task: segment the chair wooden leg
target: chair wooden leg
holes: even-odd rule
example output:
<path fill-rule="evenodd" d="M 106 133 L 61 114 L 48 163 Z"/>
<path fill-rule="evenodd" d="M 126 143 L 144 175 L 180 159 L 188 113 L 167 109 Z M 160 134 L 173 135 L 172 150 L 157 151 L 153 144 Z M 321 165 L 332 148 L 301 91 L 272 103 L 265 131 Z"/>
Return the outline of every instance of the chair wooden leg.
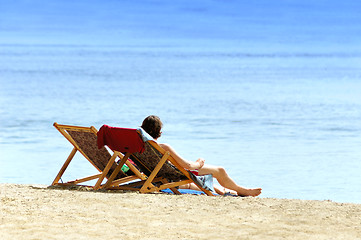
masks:
<path fill-rule="evenodd" d="M 148 178 L 143 186 L 140 190 L 141 194 L 142 193 L 150 192 L 151 191 L 151 187 L 153 179 L 155 178 L 161 168 L 167 160 L 170 154 L 169 152 L 166 152 L 163 156 L 162 158 L 156 166 Z"/>
<path fill-rule="evenodd" d="M 181 194 L 178 190 L 177 188 L 170 188 L 170 189 L 173 193 L 177 195 L 181 195 Z M 167 184 L 170 182 L 165 179 L 162 179 L 161 183 L 162 182 L 163 184 Z"/>
<path fill-rule="evenodd" d="M 79 179 L 75 179 L 77 180 L 66 182 L 69 184 L 74 184 L 74 185 L 85 182 L 97 179 L 102 175 L 100 174 L 96 174 L 94 175 L 93 175 Z"/>
<path fill-rule="evenodd" d="M 56 185 L 64 173 L 74 156 L 77 151 L 78 150 L 74 147 L 72 151 L 63 165 L 56 177 L 52 183 L 52 185 Z"/>
<path fill-rule="evenodd" d="M 125 163 L 131 154 L 130 153 L 126 153 L 113 172 L 106 183 L 105 182 L 104 188 L 106 188 L 110 186 L 110 185 L 113 181 L 117 175 L 121 170 L 122 167 Z M 117 154 L 116 152 L 113 154 Z"/>
<path fill-rule="evenodd" d="M 130 169 L 138 178 L 142 180 L 146 180 L 146 176 L 139 171 L 131 162 L 127 161 L 126 161 L 125 165 L 126 164 Z"/>
<path fill-rule="evenodd" d="M 106 176 L 114 162 L 116 157 L 118 156 L 115 154 L 113 154 L 113 155 L 110 159 L 108 163 L 103 171 L 102 175 L 99 178 L 97 182 L 94 187 L 94 190 L 98 190 L 99 189 L 102 182 Z"/>

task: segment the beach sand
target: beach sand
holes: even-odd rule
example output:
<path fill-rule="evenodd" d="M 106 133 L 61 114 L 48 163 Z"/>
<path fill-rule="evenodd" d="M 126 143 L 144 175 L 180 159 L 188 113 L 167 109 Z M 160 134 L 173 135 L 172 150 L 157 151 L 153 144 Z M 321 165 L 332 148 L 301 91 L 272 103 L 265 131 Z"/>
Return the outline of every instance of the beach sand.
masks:
<path fill-rule="evenodd" d="M 338 203 L 329 201 L 318 201 L 260 198 L 211 197 L 192 195 L 185 195 L 179 196 L 161 193 L 151 194 L 141 194 L 133 192 L 127 192 L 91 191 L 85 188 L 64 189 L 35 185 L 0 184 L 0 239 L 361 239 L 361 204 Z"/>

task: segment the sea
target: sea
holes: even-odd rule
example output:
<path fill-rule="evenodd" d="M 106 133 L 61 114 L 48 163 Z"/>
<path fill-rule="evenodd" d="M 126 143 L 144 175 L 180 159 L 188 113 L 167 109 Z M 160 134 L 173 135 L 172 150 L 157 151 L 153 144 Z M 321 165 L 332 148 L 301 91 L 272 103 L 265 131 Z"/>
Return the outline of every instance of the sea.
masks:
<path fill-rule="evenodd" d="M 201 157 L 205 159 L 207 164 L 223 166 L 235 181 L 244 187 L 261 187 L 263 191 L 261 197 L 361 203 L 361 2 L 352 0 L 338 1 L 334 0 L 256 1 L 181 0 L 171 1 L 161 0 L 119 1 L 81 0 L 75 1 L 65 0 L 3 0 L 0 7 L 0 183 L 50 185 L 72 149 L 71 144 L 53 127 L 53 123 L 100 127 L 104 124 L 120 127 L 138 128 L 147 115 L 158 115 L 164 123 L 163 134 L 158 141 L 169 143 L 182 157 L 193 161 Z M 78 153 L 64 175 L 64 181 L 91 175 L 97 171 Z"/>

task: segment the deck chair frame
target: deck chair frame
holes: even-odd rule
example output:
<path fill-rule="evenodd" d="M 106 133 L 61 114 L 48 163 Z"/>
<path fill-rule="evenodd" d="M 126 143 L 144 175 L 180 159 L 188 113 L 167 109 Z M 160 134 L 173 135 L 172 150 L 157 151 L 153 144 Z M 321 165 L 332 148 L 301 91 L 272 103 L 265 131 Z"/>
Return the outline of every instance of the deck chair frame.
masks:
<path fill-rule="evenodd" d="M 176 194 L 181 194 L 177 189 L 177 187 L 190 183 L 195 183 L 199 188 L 202 191 L 209 196 L 215 196 L 211 191 L 205 189 L 196 182 L 192 178 L 189 172 L 179 165 L 171 154 L 167 151 L 166 151 L 161 147 L 154 141 L 147 141 L 150 145 L 158 151 L 162 156 L 162 157 L 150 174 L 145 177 L 147 178 L 139 182 L 133 184 L 134 186 L 138 184 L 138 186 L 141 185 L 139 192 L 144 193 L 155 192 L 169 188 Z M 186 179 L 184 180 L 173 182 L 169 182 L 166 178 L 162 177 L 157 177 L 158 173 L 164 164 L 168 164 L 168 161 L 174 166 L 181 172 L 185 175 Z M 109 189 L 119 189 L 115 186 L 109 184 L 105 186 Z M 163 184 L 157 186 L 156 182 L 160 182 Z M 141 134 L 139 131 L 138 129 L 138 133 Z"/>
<path fill-rule="evenodd" d="M 93 180 L 97 180 L 94 186 L 90 186 L 97 190 L 101 188 L 104 188 L 109 186 L 118 185 L 118 189 L 122 189 L 120 184 L 122 184 L 136 180 L 144 180 L 147 178 L 128 160 L 130 153 L 123 154 L 117 151 L 114 151 L 104 169 L 103 170 L 99 169 L 87 155 L 78 145 L 71 135 L 67 131 L 71 131 L 86 132 L 91 133 L 97 135 L 97 130 L 94 126 L 88 127 L 75 126 L 67 125 L 62 125 L 55 122 L 54 127 L 73 145 L 73 149 L 52 183 L 52 185 L 78 185 L 78 184 Z M 78 150 L 100 173 L 71 181 L 64 183 L 59 183 L 59 181 L 69 165 Z M 120 179 L 114 180 L 124 164 L 126 164 L 135 175 L 131 176 L 126 176 Z M 113 172 L 108 179 L 105 184 L 101 184 L 106 177 L 118 156 L 121 159 Z M 123 189 L 127 189 L 130 187 L 126 187 Z M 90 185 L 82 185 L 84 186 L 88 186 Z"/>

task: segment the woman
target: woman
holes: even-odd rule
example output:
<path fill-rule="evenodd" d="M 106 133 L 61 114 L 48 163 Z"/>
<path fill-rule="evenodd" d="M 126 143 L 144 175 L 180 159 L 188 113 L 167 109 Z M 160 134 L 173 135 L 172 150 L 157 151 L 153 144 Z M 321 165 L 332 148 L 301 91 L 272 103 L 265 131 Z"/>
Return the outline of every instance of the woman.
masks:
<path fill-rule="evenodd" d="M 194 170 L 198 171 L 198 175 L 202 176 L 203 175 L 212 174 L 214 178 L 216 178 L 218 182 L 224 189 L 215 187 L 215 191 L 219 194 L 223 194 L 227 193 L 236 194 L 242 196 L 257 196 L 261 194 L 262 189 L 260 188 L 251 189 L 242 187 L 236 184 L 229 176 L 223 167 L 219 167 L 205 164 L 205 160 L 201 158 L 197 159 L 195 162 L 189 161 L 181 157 L 170 145 L 166 144 L 162 144 L 158 143 L 160 146 L 171 154 L 177 162 L 179 164 L 184 168 L 190 170 Z M 151 136 L 156 140 L 161 136 L 161 131 L 163 124 L 158 116 L 151 115 L 144 119 L 141 127 Z M 194 184 L 188 184 L 181 187 L 186 188 L 198 190 L 198 187 Z"/>

